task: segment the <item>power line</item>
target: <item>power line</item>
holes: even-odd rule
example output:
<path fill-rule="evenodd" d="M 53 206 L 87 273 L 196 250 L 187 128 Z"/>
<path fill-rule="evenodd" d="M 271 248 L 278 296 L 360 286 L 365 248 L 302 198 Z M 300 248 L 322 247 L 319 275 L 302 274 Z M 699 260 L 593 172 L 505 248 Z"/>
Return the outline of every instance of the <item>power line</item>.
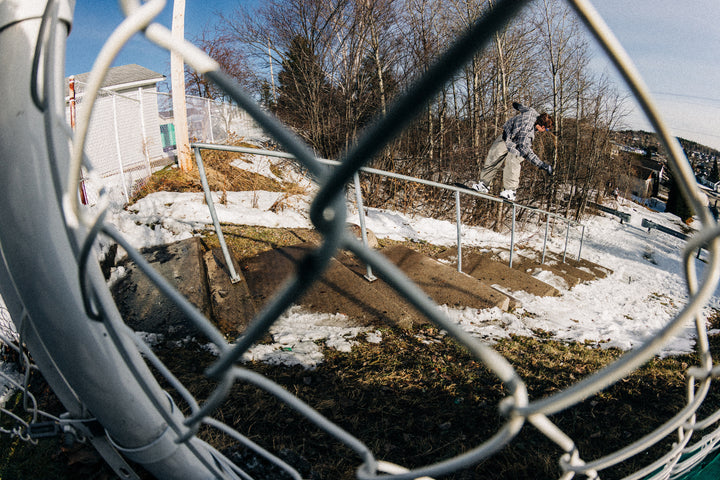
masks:
<path fill-rule="evenodd" d="M 696 95 L 692 95 L 684 94 L 669 92 L 650 92 L 654 95 L 659 96 L 666 96 L 687 98 L 720 103 L 720 98 L 715 98 L 707 97 Z M 719 106 L 713 108 L 720 108 Z"/>

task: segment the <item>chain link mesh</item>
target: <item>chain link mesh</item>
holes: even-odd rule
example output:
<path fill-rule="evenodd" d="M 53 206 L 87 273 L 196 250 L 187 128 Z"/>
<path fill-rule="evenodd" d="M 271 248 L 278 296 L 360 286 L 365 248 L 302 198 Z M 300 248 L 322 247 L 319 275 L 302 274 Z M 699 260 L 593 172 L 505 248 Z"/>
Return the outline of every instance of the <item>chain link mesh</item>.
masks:
<path fill-rule="evenodd" d="M 311 207 L 311 219 L 323 238 L 322 244 L 304 260 L 295 277 L 261 310 L 241 337 L 229 344 L 208 320 L 165 282 L 110 224 L 105 223 L 103 215 L 90 219 L 77 215 L 88 230 L 78 256 L 85 307 L 89 317 L 103 323 L 121 356 L 150 402 L 190 454 L 195 455 L 213 476 L 220 478 L 248 478 L 241 468 L 195 436 L 200 428 L 212 426 L 265 457 L 293 478 L 301 475 L 279 458 L 211 416 L 216 407 L 231 399 L 230 390 L 237 383 L 249 383 L 283 402 L 356 453 L 359 464 L 357 479 L 393 478 L 406 479 L 447 474 L 482 461 L 513 441 L 525 424 L 532 424 L 564 452 L 559 459 L 566 479 L 580 473 L 594 479 L 601 470 L 617 464 L 674 434 L 678 439 L 652 463 L 629 478 L 641 478 L 651 474 L 656 478 L 672 478 L 694 467 L 714 451 L 720 437 L 720 427 L 698 437 L 699 433 L 712 428 L 720 416 L 719 410 L 701 418 L 697 413 L 719 369 L 714 367 L 701 310 L 717 287 L 719 274 L 717 241 L 720 233 L 709 214 L 700 215 L 704 230 L 688 241 L 684 257 L 690 298 L 688 303 L 666 327 L 644 345 L 623 355 L 619 360 L 561 392 L 530 402 L 525 381 L 504 357 L 451 322 L 424 293 L 378 253 L 367 248 L 345 232 L 345 207 L 344 188 L 356 172 L 415 117 L 421 107 L 475 52 L 490 42 L 493 34 L 515 16 L 527 2 L 502 0 L 454 43 L 424 77 L 415 83 L 361 139 L 343 155 L 341 165 L 332 171 L 317 161 L 311 151 L 286 128 L 267 114 L 228 77 L 218 71 L 214 63 L 188 45 L 169 44 L 169 33 L 157 25 L 144 29 L 147 37 L 162 46 L 171 46 L 185 55 L 185 61 L 215 81 L 266 131 L 288 151 L 314 176 L 320 187 Z M 340 248 L 354 253 L 439 328 L 444 329 L 505 385 L 508 395 L 498 404 L 504 420 L 499 429 L 482 443 L 457 456 L 410 471 L 379 461 L 365 444 L 268 378 L 236 365 L 244 353 L 267 332 L 269 328 L 321 275 Z M 687 370 L 687 404 L 675 416 L 650 434 L 599 459 L 585 462 L 574 441 L 548 416 L 575 405 L 624 377 L 649 359 L 690 320 L 695 320 L 701 362 Z M 195 327 L 216 345 L 220 356 L 205 374 L 218 383 L 205 403 L 200 404 L 153 352 L 110 312 L 104 279 L 86 273 L 93 244 L 99 235 L 109 236 L 120 245 L 165 294 L 181 307 Z M 671 157 L 671 165 L 692 203 L 700 205 L 691 170 L 676 141 L 668 134 L 632 64 L 590 4 L 581 0 L 572 0 L 573 7 L 610 54 L 652 122 Z M 136 348 L 181 397 L 192 412 L 185 418 L 174 405 L 158 394 L 131 357 Z M 694 254 L 702 246 L 710 251 L 706 278 L 699 280 L 694 269 Z M 142 14 L 139 7 L 127 4 L 129 17 Z M 144 452 L 125 450 L 120 450 L 143 459 Z M 163 432 L 152 444 L 161 443 L 167 435 Z M 72 193 L 78 184 L 70 182 L 67 191 Z M 198 122 L 207 126 L 214 122 L 198 118 Z M 43 319 L 32 319 L 39 327 Z"/>

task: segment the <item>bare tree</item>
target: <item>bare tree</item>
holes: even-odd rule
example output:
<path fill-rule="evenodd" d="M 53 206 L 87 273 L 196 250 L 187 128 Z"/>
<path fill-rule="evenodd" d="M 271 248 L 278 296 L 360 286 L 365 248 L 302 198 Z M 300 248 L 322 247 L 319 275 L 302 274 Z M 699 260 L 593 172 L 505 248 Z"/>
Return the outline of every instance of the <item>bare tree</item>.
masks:
<path fill-rule="evenodd" d="M 249 89 L 255 86 L 254 82 L 255 78 L 251 68 L 245 57 L 245 53 L 241 50 L 229 39 L 223 36 L 214 36 L 206 29 L 197 37 L 193 39 L 193 43 L 218 62 L 224 72 L 236 79 L 241 85 Z M 188 66 L 185 71 L 186 93 L 192 95 L 218 100 L 229 100 L 224 92 L 211 81 Z"/>
<path fill-rule="evenodd" d="M 408 72 L 414 76 L 418 76 L 427 71 L 441 50 L 443 42 L 440 31 L 441 17 L 441 0 L 405 0 L 404 7 L 405 46 L 409 55 L 410 62 Z M 426 107 L 424 123 L 415 125 L 421 126 L 426 140 L 417 145 L 420 151 L 430 159 L 435 156 L 436 138 L 434 112 L 434 102 L 429 102 Z M 422 133 L 418 138 L 423 138 Z"/>
<path fill-rule="evenodd" d="M 268 0 L 250 10 L 241 6 L 229 16 L 219 16 L 218 36 L 205 36 L 197 41 L 234 75 L 255 86 L 270 108 L 324 156 L 333 157 L 351 146 L 363 128 L 378 115 L 385 115 L 390 99 L 428 69 L 442 51 L 493 6 L 496 0 Z M 527 10 L 494 36 L 491 46 L 476 55 L 427 105 L 423 114 L 372 162 L 375 167 L 441 180 L 454 176 L 473 179 L 491 142 L 496 138 L 512 110 L 507 106 L 514 100 L 555 114 L 558 137 L 538 134 L 538 152 L 547 160 L 554 161 L 557 174 L 552 184 L 531 169 L 523 176 L 521 188 L 529 192 L 526 196 L 553 208 L 558 197 L 567 211 L 580 215 L 590 194 L 601 185 L 608 170 L 608 134 L 621 103 L 612 90 L 588 74 L 589 53 L 577 21 L 558 0 L 544 0 Z M 415 195 L 391 183 L 371 186 L 375 201 Z M 207 96 L 218 95 L 199 78 L 192 78 L 193 88 Z M 245 68 L 253 72 L 254 78 L 242 77 Z"/>

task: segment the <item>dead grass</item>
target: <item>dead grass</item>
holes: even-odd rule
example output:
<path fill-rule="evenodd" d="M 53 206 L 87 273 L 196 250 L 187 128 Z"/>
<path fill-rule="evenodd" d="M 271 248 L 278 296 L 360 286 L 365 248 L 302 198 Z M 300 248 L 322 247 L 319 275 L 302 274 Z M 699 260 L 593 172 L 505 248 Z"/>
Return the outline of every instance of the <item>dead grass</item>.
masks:
<path fill-rule="evenodd" d="M 300 186 L 291 182 L 279 182 L 272 178 L 233 166 L 232 162 L 248 162 L 245 154 L 211 150 L 202 150 L 203 164 L 205 168 L 208 185 L 211 191 L 260 191 L 283 192 L 290 194 L 301 192 Z M 155 173 L 140 187 L 136 189 L 129 203 L 134 203 L 151 193 L 158 191 L 191 192 L 203 192 L 202 185 L 193 154 L 193 169 L 187 173 L 174 166 L 167 167 Z M 241 140 L 230 141 L 229 145 L 253 148 Z"/>
<path fill-rule="evenodd" d="M 225 225 L 223 229 L 223 235 L 229 249 L 238 260 L 249 258 L 272 249 L 304 242 L 311 242 L 320 243 L 321 235 L 314 230 L 305 228 L 284 229 L 265 227 Z M 203 239 L 206 249 L 219 248 L 219 243 L 216 235 L 209 232 Z"/>
<path fill-rule="evenodd" d="M 332 421 L 362 440 L 379 458 L 413 468 L 461 454 L 489 439 L 506 421 L 499 412 L 499 402 L 509 394 L 505 385 L 454 341 L 431 327 L 410 332 L 384 327 L 382 343 L 360 342 L 349 354 L 326 348 L 325 361 L 314 371 L 253 363 L 244 365 L 283 386 Z M 553 415 L 549 418 L 576 442 L 584 460 L 596 459 L 634 441 L 658 427 L 684 406 L 686 400 L 684 370 L 699 361 L 694 354 L 662 359 L 655 358 L 623 380 L 567 410 Z M 352 479 L 360 461 L 357 455 L 264 391 L 238 382 L 214 416 L 283 458 L 302 472 L 304 478 Z M 617 359 L 623 352 L 594 345 L 515 336 L 499 342 L 494 348 L 512 364 L 527 385 L 531 401 L 553 395 Z M 508 446 L 480 464 L 443 478 L 459 480 L 482 478 L 514 479 L 519 478 L 548 479 L 559 477 L 558 461 L 563 452 L 528 423 Z M 4 461 L 0 478 L 48 478 L 31 472 L 53 472 L 53 478 L 70 478 L 78 465 L 68 465 L 70 457 L 61 450 L 57 439 L 44 441 L 45 448 L 29 446 L 0 435 Z M 202 373 L 217 358 L 196 344 L 158 347 L 157 354 L 201 403 L 208 398 L 216 384 Z M 199 436 L 242 463 L 248 463 L 258 478 L 279 479 L 287 478 L 215 430 L 202 429 Z M 620 478 L 643 466 L 644 459 L 654 459 L 668 448 L 673 436 L 655 448 L 614 468 L 602 472 L 603 478 Z M 279 240 L 259 233 L 246 234 L 247 239 L 262 249 Z M 700 419 L 717 407 L 720 395 L 714 387 L 700 412 Z M 720 346 L 720 339 L 712 336 L 712 346 L 715 356 Z M 56 413 L 51 394 L 44 400 Z M 6 472 L 20 472 L 21 465 L 28 469 L 14 477 Z M 85 478 L 106 478 L 97 473 Z M 175 394 L 177 405 L 184 406 Z"/>
<path fill-rule="evenodd" d="M 707 328 L 711 330 L 715 330 L 720 329 L 720 311 L 714 309 L 708 317 L 707 322 Z"/>
<path fill-rule="evenodd" d="M 349 353 L 325 350 L 325 362 L 312 372 L 297 368 L 274 367 L 259 363 L 244 365 L 275 381 L 364 442 L 380 458 L 413 468 L 461 454 L 490 438 L 505 423 L 497 405 L 508 393 L 505 385 L 467 353 L 464 348 L 431 327 L 411 332 L 386 328 L 380 344 L 362 342 Z M 685 404 L 684 370 L 697 360 L 692 354 L 679 357 L 653 360 L 627 378 L 566 411 L 552 415 L 551 420 L 576 441 L 584 460 L 596 459 L 634 441 L 665 422 Z M 360 461 L 356 455 L 268 394 L 252 386 L 238 383 L 216 416 L 265 447 L 287 456 L 290 463 L 306 470 L 304 478 L 352 479 Z M 558 392 L 618 358 L 620 351 L 588 345 L 514 336 L 497 344 L 495 348 L 511 362 L 526 382 L 531 399 L 538 399 Z M 506 448 L 478 465 L 443 478 L 459 479 L 492 478 L 559 478 L 558 461 L 563 452 L 528 423 Z M 201 402 L 210 394 L 212 385 L 201 373 L 215 358 L 201 350 L 168 348 L 159 353 L 171 370 L 182 372 L 181 379 Z M 654 449 L 602 474 L 603 478 L 620 478 L 643 466 L 643 458 L 655 458 L 675 438 L 670 438 Z M 201 434 L 229 453 L 247 460 L 249 454 L 212 431 Z M 714 391 L 707 405 L 717 405 L 720 396 Z M 279 474 L 261 478 L 286 478 Z"/>

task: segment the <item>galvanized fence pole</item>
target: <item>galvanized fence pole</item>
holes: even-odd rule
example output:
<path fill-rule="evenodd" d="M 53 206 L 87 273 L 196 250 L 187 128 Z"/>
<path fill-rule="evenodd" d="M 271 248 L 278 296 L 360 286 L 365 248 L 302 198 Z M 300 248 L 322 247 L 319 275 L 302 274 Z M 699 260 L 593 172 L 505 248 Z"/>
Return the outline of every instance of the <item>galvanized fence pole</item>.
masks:
<path fill-rule="evenodd" d="M 209 135 L 209 142 L 214 143 L 213 121 L 212 114 L 212 100 L 209 98 L 207 98 L 206 105 L 208 117 Z"/>
<path fill-rule="evenodd" d="M 119 136 L 119 129 L 117 105 L 117 99 L 116 95 L 112 95 L 113 128 L 114 134 L 115 146 L 120 174 L 122 181 L 123 191 L 126 202 L 129 202 L 129 196 L 123 163 L 122 149 Z"/>
<path fill-rule="evenodd" d="M 209 187 L 199 147 L 194 147 L 196 161 L 207 204 L 221 248 L 225 260 L 229 271 L 232 284 L 241 281 L 234 267 L 231 255 L 228 250 L 220 224 L 218 219 Z"/>
<path fill-rule="evenodd" d="M 549 231 L 549 227 L 550 215 L 546 214 L 545 232 L 544 236 L 543 247 L 541 264 L 544 264 L 546 255 L 546 250 Z"/>
<path fill-rule="evenodd" d="M 359 221 L 361 229 L 362 242 L 368 248 L 368 239 L 365 219 L 364 206 L 362 196 L 359 174 L 356 172 L 354 175 L 354 183 L 356 198 L 356 206 L 358 210 Z M 376 278 L 373 273 L 370 264 L 366 264 L 366 273 L 365 278 L 369 281 L 374 281 Z"/>
<path fill-rule="evenodd" d="M 23 308 L 23 315 L 13 319 L 39 368 L 73 420 L 103 427 L 92 431 L 97 438 L 108 439 L 116 448 L 107 445 L 106 455 L 117 455 L 117 446 L 131 460 L 141 464 L 157 478 L 232 478 L 222 474 L 209 450 L 194 443 L 175 443 L 186 429 L 181 413 L 172 403 L 135 347 L 132 333 L 116 326 L 123 324 L 98 264 L 91 261 L 82 282 L 78 282 L 78 265 L 87 234 L 83 229 L 70 229 L 65 222 L 63 192 L 70 163 L 68 139 L 58 120 L 64 118 L 63 64 L 65 41 L 72 18 L 72 1 L 59 2 L 62 22 L 50 21 L 46 32 L 41 32 L 43 5 L 19 1 L 10 2 L 0 25 L 0 53 L 7 68 L 0 69 L 0 82 L 5 85 L 26 85 L 7 98 L 0 116 L 0 150 L 7 153 L 6 161 L 0 162 L 0 176 L 6 183 L 0 191 L 0 204 L 4 206 L 0 219 L 0 246 L 4 265 L 0 270 L 0 288 L 3 298 L 8 297 Z M 86 305 L 81 285 L 84 281 L 90 287 L 91 305 Z M 42 51 L 40 69 L 34 64 L 32 51 Z M 122 472 L 122 478 L 134 478 L 125 465 Z M 107 461 L 120 469 L 120 464 L 111 458 Z"/>
<path fill-rule="evenodd" d="M 513 202 L 512 207 L 512 220 L 511 233 L 510 254 L 509 265 L 512 269 L 513 260 L 514 248 L 515 239 L 516 217 L 516 206 Z"/>
<path fill-rule="evenodd" d="M 581 254 L 584 241 L 585 227 L 587 226 L 583 225 L 582 226 L 581 235 L 579 248 L 577 258 L 578 262 L 581 258 Z"/>
<path fill-rule="evenodd" d="M 455 190 L 456 216 L 457 242 L 457 271 L 462 273 L 462 256 L 461 233 L 461 213 L 460 198 L 460 194 L 459 190 Z"/>

